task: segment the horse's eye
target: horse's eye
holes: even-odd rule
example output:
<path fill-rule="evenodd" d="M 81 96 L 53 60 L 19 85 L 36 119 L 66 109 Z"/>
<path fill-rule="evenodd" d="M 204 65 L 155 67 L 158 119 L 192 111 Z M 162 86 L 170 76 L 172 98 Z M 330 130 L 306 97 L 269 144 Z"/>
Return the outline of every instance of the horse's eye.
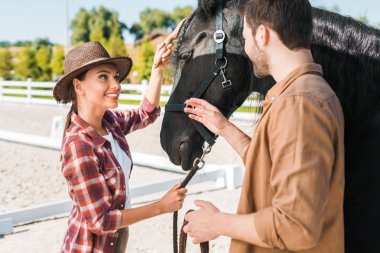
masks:
<path fill-rule="evenodd" d="M 189 60 L 192 54 L 192 51 L 187 51 L 185 52 L 184 52 L 179 55 L 179 59 L 183 61 L 185 61 Z"/>

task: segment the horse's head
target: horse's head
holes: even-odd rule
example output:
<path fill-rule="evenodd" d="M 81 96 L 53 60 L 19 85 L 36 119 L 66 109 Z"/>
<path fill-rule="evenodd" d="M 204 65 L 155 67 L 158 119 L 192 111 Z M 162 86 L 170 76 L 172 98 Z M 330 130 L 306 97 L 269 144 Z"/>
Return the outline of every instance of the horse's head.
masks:
<path fill-rule="evenodd" d="M 173 55 L 174 83 L 173 92 L 167 104 L 182 104 L 196 92 L 202 82 L 213 70 L 216 64 L 216 44 L 214 37 L 217 10 L 215 1 L 199 1 L 199 7 L 188 20 L 184 23 L 179 32 L 177 45 Z M 231 80 L 234 100 L 237 105 L 241 105 L 253 90 L 251 77 L 252 65 L 249 59 L 244 52 L 242 33 L 243 25 L 242 19 L 237 13 L 231 1 L 225 1 L 222 11 L 223 17 L 223 30 L 225 34 L 224 47 L 224 55 L 227 60 L 227 65 L 225 69 L 225 75 L 227 79 Z M 192 124 L 185 112 L 170 112 L 166 111 L 163 120 L 161 134 L 161 144 L 173 163 L 181 166 L 185 171 L 190 169 L 194 159 L 202 153 L 202 145 L 204 140 Z M 223 77 L 219 74 L 201 97 L 217 107 L 224 115 L 228 114 L 232 106 L 226 99 L 222 85 Z"/>

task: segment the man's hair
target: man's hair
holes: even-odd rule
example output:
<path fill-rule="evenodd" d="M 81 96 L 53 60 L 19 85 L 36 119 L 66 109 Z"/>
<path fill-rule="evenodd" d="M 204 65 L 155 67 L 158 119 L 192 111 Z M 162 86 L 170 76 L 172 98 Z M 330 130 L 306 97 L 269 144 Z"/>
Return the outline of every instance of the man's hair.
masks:
<path fill-rule="evenodd" d="M 235 0 L 240 15 L 244 16 L 255 34 L 259 24 L 264 24 L 268 26 L 278 34 L 283 44 L 291 50 L 301 48 L 305 48 L 309 49 L 311 46 L 313 25 L 312 16 L 312 8 L 308 0 Z"/>

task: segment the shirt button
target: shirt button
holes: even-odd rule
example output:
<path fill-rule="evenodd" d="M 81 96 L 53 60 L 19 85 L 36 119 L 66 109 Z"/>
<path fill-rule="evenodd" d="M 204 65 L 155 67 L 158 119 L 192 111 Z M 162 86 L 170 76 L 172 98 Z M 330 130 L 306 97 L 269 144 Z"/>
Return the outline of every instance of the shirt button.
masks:
<path fill-rule="evenodd" d="M 124 184 L 123 188 L 126 189 L 126 186 Z"/>
<path fill-rule="evenodd" d="M 123 203 L 122 205 L 121 203 L 121 207 L 124 207 Z"/>
<path fill-rule="evenodd" d="M 112 246 L 115 244 L 112 242 L 109 244 Z"/>

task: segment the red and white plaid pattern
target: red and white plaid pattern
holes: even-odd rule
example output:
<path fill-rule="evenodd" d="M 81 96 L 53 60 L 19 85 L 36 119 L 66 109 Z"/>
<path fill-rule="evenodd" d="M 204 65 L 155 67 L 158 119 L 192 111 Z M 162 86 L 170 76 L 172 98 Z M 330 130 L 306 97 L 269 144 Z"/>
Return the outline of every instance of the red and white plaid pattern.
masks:
<path fill-rule="evenodd" d="M 110 143 L 73 112 L 71 119 L 71 123 L 63 140 L 62 152 L 63 158 L 61 170 L 68 184 L 69 193 L 74 205 L 68 221 L 68 226 L 60 252 L 80 253 L 85 252 L 113 252 L 118 238 L 118 229 L 120 225 L 126 197 L 126 188 L 124 174 L 118 162 L 112 152 Z M 103 124 L 110 131 L 121 147 L 131 159 L 129 147 L 125 138 L 127 134 L 135 130 L 140 129 L 155 121 L 160 112 L 160 108 L 154 107 L 145 97 L 138 109 L 122 111 L 116 110 L 106 112 L 103 118 Z"/>

